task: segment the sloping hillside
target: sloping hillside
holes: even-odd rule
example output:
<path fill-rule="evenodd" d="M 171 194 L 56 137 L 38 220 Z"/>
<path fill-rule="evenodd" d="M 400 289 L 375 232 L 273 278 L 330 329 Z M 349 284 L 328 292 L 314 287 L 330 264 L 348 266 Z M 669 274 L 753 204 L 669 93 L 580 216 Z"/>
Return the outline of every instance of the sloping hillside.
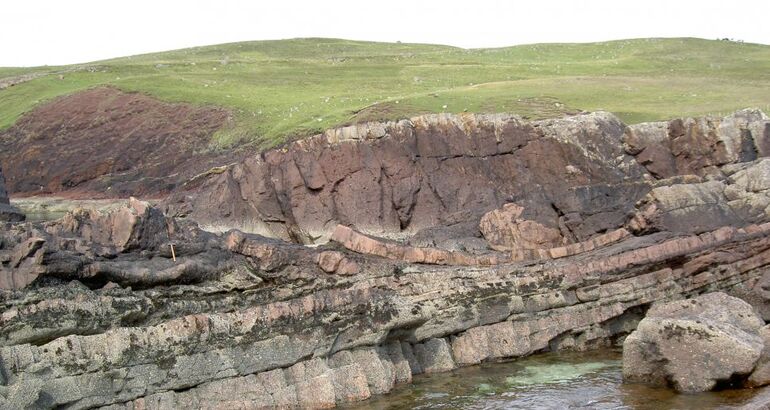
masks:
<path fill-rule="evenodd" d="M 48 99 L 108 84 L 125 91 L 141 91 L 166 101 L 221 106 L 232 112 L 235 120 L 212 135 L 210 147 L 227 147 L 236 142 L 254 142 L 263 147 L 273 146 L 293 137 L 304 136 L 337 125 L 368 120 L 394 119 L 432 112 L 510 112 L 535 118 L 548 117 L 578 110 L 609 110 L 629 123 L 690 115 L 723 114 L 752 105 L 766 110 L 770 104 L 770 46 L 698 39 L 644 39 L 585 44 L 542 44 L 493 49 L 466 50 L 447 46 L 364 42 L 330 39 L 296 39 L 290 40 L 235 43 L 143 55 L 64 67 L 0 68 L 0 130 L 10 128 L 24 114 Z"/>

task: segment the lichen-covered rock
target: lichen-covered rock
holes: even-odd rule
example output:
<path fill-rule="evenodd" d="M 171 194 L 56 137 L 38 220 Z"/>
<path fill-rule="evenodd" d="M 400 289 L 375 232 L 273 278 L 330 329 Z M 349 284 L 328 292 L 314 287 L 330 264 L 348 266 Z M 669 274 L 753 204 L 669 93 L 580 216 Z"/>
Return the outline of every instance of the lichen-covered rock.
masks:
<path fill-rule="evenodd" d="M 676 175 L 694 174 L 703 176 L 719 174 L 718 167 L 728 164 L 751 161 L 770 155 L 770 119 L 759 110 L 742 110 L 723 118 L 691 118 L 677 119 L 666 122 L 643 123 L 627 127 L 623 140 L 626 151 L 630 154 L 653 175 L 660 178 L 666 178 Z"/>
<path fill-rule="evenodd" d="M 0 317 L 0 370 L 7 395 L 0 395 L 0 407 L 16 408 L 21 406 L 87 408 L 109 405 L 116 409 L 239 406 L 330 406 L 365 399 L 375 392 L 386 392 L 417 373 L 446 371 L 461 365 L 530 354 L 545 349 L 576 348 L 599 345 L 633 330 L 646 304 L 712 289 L 728 289 L 759 275 L 770 262 L 770 224 L 672 238 L 661 233 L 646 237 L 630 237 L 599 252 L 538 263 L 473 268 L 414 264 L 363 255 L 355 256 L 362 269 L 355 276 L 330 275 L 317 266 L 316 255 L 327 250 L 267 241 L 293 257 L 269 273 L 259 269 L 257 245 L 266 239 L 244 234 L 235 248 L 218 254 L 218 258 L 237 263 L 222 272 L 212 271 L 195 281 L 138 279 L 132 290 L 124 285 L 79 282 L 66 277 L 20 290 L 0 292 L 4 313 Z M 149 248 L 146 257 L 163 260 Z M 0 252 L 4 270 L 11 261 Z M 134 254 L 134 264 L 148 263 Z M 43 246 L 58 242 L 53 236 Z"/>
<path fill-rule="evenodd" d="M 770 218 L 770 173 L 770 159 L 765 158 L 734 166 L 722 168 L 729 176 L 723 180 L 714 180 L 698 183 L 681 183 L 653 188 L 638 204 L 635 214 L 628 224 L 631 231 L 639 233 L 659 231 L 665 231 L 689 233 L 698 233 L 716 229 L 721 226 L 738 226 L 748 223 L 760 222 Z"/>
<path fill-rule="evenodd" d="M 761 318 L 767 322 L 770 321 L 770 270 L 768 270 L 761 275 L 758 275 L 736 285 L 730 292 L 731 295 L 739 298 L 752 305 Z"/>
<path fill-rule="evenodd" d="M 760 329 L 759 334 L 764 343 L 764 347 L 762 351 L 761 356 L 754 370 L 748 379 L 748 385 L 752 387 L 764 386 L 765 385 L 770 384 L 770 324 Z"/>
<path fill-rule="evenodd" d="M 754 307 L 767 303 L 765 278 L 770 261 L 770 222 L 764 208 L 766 164 L 762 159 L 712 166 L 705 155 L 701 174 L 658 179 L 646 174 L 637 151 L 625 155 L 620 143 L 625 126 L 608 113 L 598 113 L 531 123 L 506 115 L 436 115 L 390 123 L 344 127 L 267 152 L 200 180 L 201 190 L 173 198 L 214 228 L 244 222 L 254 230 L 288 239 L 294 243 L 234 230 L 219 234 L 201 230 L 191 219 L 176 219 L 136 201 L 113 213 L 78 212 L 56 222 L 7 224 L 0 237 L 0 408 L 196 408 L 331 407 L 385 393 L 418 374 L 553 350 L 605 346 L 635 330 L 650 305 L 716 291 L 755 296 Z M 735 300 L 720 300 L 653 311 L 641 329 L 672 323 L 670 335 L 712 356 L 699 364 L 714 378 L 746 377 L 755 368 L 754 384 L 764 384 L 765 346 L 761 336 L 734 338 L 757 331 L 762 323 Z M 491 251 L 478 226 L 483 215 L 510 202 L 525 208 L 513 220 L 529 221 L 559 232 L 566 245 L 503 252 Z M 699 124 L 681 146 L 696 149 L 698 141 L 712 142 L 714 136 L 698 134 Z M 685 355 L 681 345 L 647 354 Z M 334 243 L 308 247 L 295 242 L 323 242 L 331 230 Z M 685 312 L 695 320 L 656 316 Z M 728 220 L 713 210 L 728 210 L 739 217 Z M 678 375 L 691 376 L 684 367 L 674 367 Z M 699 379 L 689 385 L 698 387 L 710 383 Z M 761 128 L 749 123 L 752 137 Z"/>
<path fill-rule="evenodd" d="M 691 299 L 664 303 L 652 307 L 633 333 L 625 339 L 623 355 L 623 375 L 626 380 L 662 385 L 669 385 L 681 392 L 698 392 L 712 390 L 718 383 L 745 379 L 750 375 L 759 361 L 764 345 L 760 332 L 764 324 L 748 303 L 717 291 Z"/>

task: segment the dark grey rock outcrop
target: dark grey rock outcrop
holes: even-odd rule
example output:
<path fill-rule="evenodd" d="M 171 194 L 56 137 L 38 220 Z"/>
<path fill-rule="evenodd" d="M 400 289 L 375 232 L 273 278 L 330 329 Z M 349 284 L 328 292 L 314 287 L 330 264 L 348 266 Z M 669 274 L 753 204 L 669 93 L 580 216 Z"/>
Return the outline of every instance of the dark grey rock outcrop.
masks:
<path fill-rule="evenodd" d="M 5 179 L 0 168 L 0 222 L 17 222 L 25 220 L 25 215 L 15 207 L 11 205 L 8 196 L 5 186 Z"/>

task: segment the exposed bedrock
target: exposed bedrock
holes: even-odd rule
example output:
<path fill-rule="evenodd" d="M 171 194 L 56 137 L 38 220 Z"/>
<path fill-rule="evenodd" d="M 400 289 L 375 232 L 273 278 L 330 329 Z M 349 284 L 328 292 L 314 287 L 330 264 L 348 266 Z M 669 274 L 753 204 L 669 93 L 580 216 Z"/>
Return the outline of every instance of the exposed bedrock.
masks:
<path fill-rule="evenodd" d="M 738 226 L 764 220 L 770 219 L 770 159 L 764 158 L 755 161 L 724 166 L 718 170 L 727 177 L 717 180 L 711 180 L 700 183 L 678 184 L 653 188 L 648 194 L 637 203 L 637 210 L 628 224 L 631 230 L 641 232 L 664 230 L 678 232 L 697 233 L 715 229 L 721 226 Z"/>
<path fill-rule="evenodd" d="M 127 207 L 107 213 L 77 212 L 47 224 L 20 223 L 5 231 L 0 252 L 4 278 L 31 269 L 37 276 L 25 285 L 15 279 L 2 293 L 3 313 L 0 320 L 0 408 L 90 408 L 104 406 L 135 409 L 218 407 L 260 408 L 274 406 L 330 407 L 387 392 L 416 374 L 447 371 L 462 366 L 556 349 L 580 349 L 604 345 L 634 330 L 651 304 L 717 290 L 730 291 L 764 275 L 770 265 L 770 224 L 726 227 L 696 235 L 659 232 L 644 236 L 627 236 L 584 253 L 555 258 L 485 266 L 446 266 L 401 260 L 355 252 L 335 243 L 313 249 L 236 231 L 219 235 L 203 232 L 188 222 L 176 221 L 134 199 Z M 170 244 L 176 244 L 176 262 L 170 251 Z M 769 303 L 757 294 L 757 304 Z"/>
<path fill-rule="evenodd" d="M 16 222 L 25 220 L 25 215 L 20 210 L 15 207 L 10 205 L 8 194 L 5 187 L 5 180 L 1 167 L 0 170 L 0 222 Z"/>
<path fill-rule="evenodd" d="M 535 242 L 578 242 L 624 225 L 634 210 L 634 203 L 655 187 L 726 176 L 720 167 L 757 159 L 768 154 L 768 119 L 762 112 L 746 110 L 721 119 L 687 119 L 627 127 L 610 113 L 599 112 L 552 120 L 528 122 L 508 115 L 429 115 L 397 122 L 361 124 L 337 129 L 249 158 L 187 191 L 178 191 L 167 201 L 168 209 L 176 215 L 187 215 L 213 230 L 239 229 L 301 243 L 325 242 L 337 224 L 347 225 L 362 232 L 397 239 L 409 238 L 412 245 L 474 251 L 487 249 L 478 226 L 483 214 L 512 202 L 522 207 L 523 232 L 526 236 L 527 225 L 537 224 L 560 233 L 541 231 Z M 659 159 L 647 157 L 659 145 L 676 165 L 666 172 L 657 171 Z M 500 238 L 492 244 L 509 246 L 510 238 Z"/>
<path fill-rule="evenodd" d="M 224 230 L 233 227 L 303 243 L 325 241 L 337 224 L 343 224 L 367 233 L 396 238 L 410 236 L 425 228 L 458 230 L 445 236 L 478 237 L 478 221 L 483 213 L 509 202 L 516 202 L 525 208 L 524 217 L 552 226 L 558 226 L 560 215 L 559 205 L 582 201 L 573 198 L 584 193 L 571 188 L 588 185 L 615 184 L 641 180 L 645 169 L 624 152 L 621 141 L 625 126 L 611 114 L 601 112 L 554 120 L 528 122 L 507 115 L 430 115 L 397 122 L 364 124 L 333 130 L 251 158 L 204 182 L 201 187 L 191 192 L 179 192 L 167 204 L 177 214 L 186 214 L 206 225 Z M 575 235 L 584 236 L 594 233 L 591 227 L 575 221 Z M 431 237 L 441 237 L 442 232 L 435 232 Z"/>
<path fill-rule="evenodd" d="M 176 218 L 137 199 L 109 212 L 79 210 L 47 223 L 5 223 L 0 234 L 0 408 L 109 408 L 122 409 L 200 408 L 331 407 L 385 393 L 416 375 L 551 350 L 587 348 L 615 343 L 636 329 L 651 306 L 718 291 L 744 298 L 743 310 L 770 313 L 770 220 L 767 183 L 770 160 L 762 157 L 760 114 L 740 123 L 740 114 L 713 122 L 705 141 L 722 140 L 731 120 L 758 152 L 757 158 L 739 155 L 670 175 L 649 176 L 636 150 L 628 150 L 628 129 L 610 114 L 598 113 L 532 123 L 506 116 L 426 116 L 396 123 L 363 125 L 338 129 L 249 159 L 177 192 L 162 206 L 188 218 Z M 770 367 L 764 341 L 751 348 L 753 385 L 763 384 Z M 290 241 L 284 241 L 229 228 L 236 225 Z M 295 243 L 328 240 L 327 244 L 309 248 Z M 726 357 L 742 376 L 748 366 Z M 216 233 L 200 229 L 195 220 L 224 231 Z"/>
<path fill-rule="evenodd" d="M 709 118 L 693 118 L 677 119 L 666 122 L 657 122 L 632 125 L 627 128 L 624 140 L 626 151 L 634 156 L 654 176 L 664 178 L 676 175 L 693 174 L 703 176 L 720 174 L 719 167 L 730 163 L 745 162 L 770 155 L 770 122 L 765 114 L 759 110 L 747 109 L 721 119 Z"/>

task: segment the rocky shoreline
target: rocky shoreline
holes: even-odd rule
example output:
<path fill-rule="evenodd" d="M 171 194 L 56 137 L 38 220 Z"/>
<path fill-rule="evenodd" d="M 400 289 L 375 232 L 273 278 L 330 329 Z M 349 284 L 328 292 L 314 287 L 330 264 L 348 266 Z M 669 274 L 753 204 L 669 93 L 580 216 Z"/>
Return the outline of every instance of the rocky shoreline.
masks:
<path fill-rule="evenodd" d="M 176 192 L 156 207 L 134 198 L 112 211 L 76 210 L 55 221 L 5 223 L 0 239 L 0 296 L 3 306 L 0 329 L 0 406 L 18 408 L 248 408 L 281 407 L 328 408 L 386 393 L 417 374 L 449 371 L 464 366 L 558 349 L 586 349 L 619 342 L 636 329 L 653 305 L 719 291 L 744 299 L 762 323 L 770 318 L 766 285 L 770 277 L 770 180 L 770 121 L 759 111 L 744 111 L 723 119 L 689 119 L 627 127 L 609 114 L 601 113 L 533 123 L 506 116 L 427 117 L 407 123 L 372 124 L 337 130 L 256 156 Z M 223 228 L 217 233 L 201 230 L 198 224 Z"/>

